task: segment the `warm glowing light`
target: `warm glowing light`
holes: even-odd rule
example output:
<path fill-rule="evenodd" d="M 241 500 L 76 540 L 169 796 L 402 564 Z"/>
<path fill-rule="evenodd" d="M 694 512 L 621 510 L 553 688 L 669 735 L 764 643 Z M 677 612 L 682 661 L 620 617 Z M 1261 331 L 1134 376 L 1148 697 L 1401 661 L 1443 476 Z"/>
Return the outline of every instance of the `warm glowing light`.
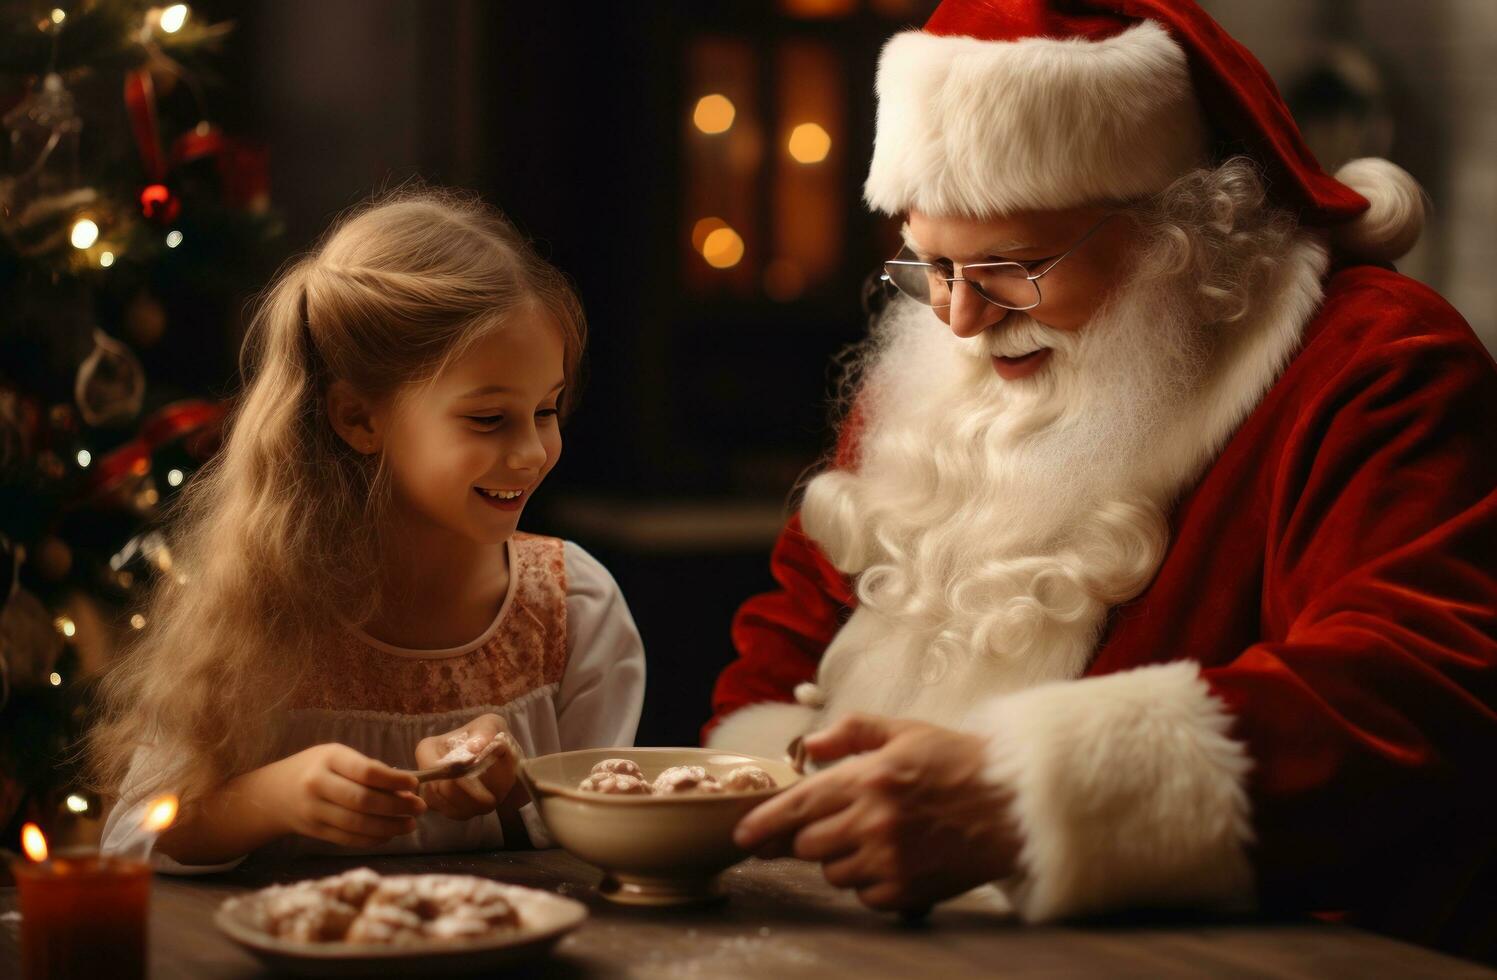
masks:
<path fill-rule="evenodd" d="M 183 239 L 182 233 L 177 230 L 172 230 L 166 235 L 165 243 L 168 248 L 175 248 L 179 246 Z"/>
<path fill-rule="evenodd" d="M 90 451 L 81 448 L 76 455 L 78 465 L 85 468 L 89 466 L 92 459 Z"/>
<path fill-rule="evenodd" d="M 61 686 L 62 682 L 62 676 L 56 671 L 50 673 L 49 678 L 49 682 L 53 687 Z"/>
<path fill-rule="evenodd" d="M 66 12 L 60 8 L 54 8 L 50 13 L 50 18 L 53 24 L 57 25 L 61 25 L 66 18 Z"/>
<path fill-rule="evenodd" d="M 169 827 L 174 821 L 178 811 L 178 798 L 172 794 L 156 798 L 149 804 L 142 822 L 143 829 L 148 832 L 159 834 Z"/>
<path fill-rule="evenodd" d="M 716 230 L 730 227 L 723 219 L 716 217 L 706 217 L 699 220 L 694 224 L 691 235 L 693 249 L 699 253 L 703 250 L 707 237 Z"/>
<path fill-rule="evenodd" d="M 167 475 L 167 481 L 171 487 L 175 487 L 180 486 L 184 479 L 184 473 L 179 469 L 171 469 Z"/>
<path fill-rule="evenodd" d="M 697 101 L 693 116 L 693 122 L 700 131 L 707 134 L 719 134 L 725 132 L 732 126 L 736 113 L 735 105 L 725 96 L 715 93 L 704 96 Z"/>
<path fill-rule="evenodd" d="M 95 243 L 99 236 L 99 228 L 93 220 L 87 218 L 83 218 L 74 223 L 71 230 L 70 237 L 71 244 L 78 249 L 87 249 Z"/>
<path fill-rule="evenodd" d="M 87 799 L 80 795 L 76 794 L 70 794 L 66 799 L 65 803 L 68 810 L 76 814 L 86 813 L 89 807 Z"/>
<path fill-rule="evenodd" d="M 48 852 L 45 836 L 36 824 L 29 822 L 23 825 L 21 836 L 23 850 L 30 859 L 35 862 L 41 862 L 47 860 Z"/>
<path fill-rule="evenodd" d="M 76 632 L 76 623 L 65 615 L 57 617 L 54 621 L 54 625 L 58 631 L 66 637 L 73 637 Z"/>
<path fill-rule="evenodd" d="M 146 626 L 146 618 L 141 614 L 137 613 L 131 616 L 130 623 L 133 629 L 140 630 Z"/>
<path fill-rule="evenodd" d="M 702 251 L 704 259 L 715 268 L 723 269 L 730 268 L 738 264 L 744 255 L 745 245 L 738 233 L 729 227 L 724 227 L 711 232 L 704 241 Z"/>
<path fill-rule="evenodd" d="M 831 138 L 822 127 L 815 123 L 803 123 L 793 129 L 788 141 L 788 150 L 793 159 L 804 164 L 820 163 L 828 156 L 831 146 Z"/>
<path fill-rule="evenodd" d="M 188 18 L 189 12 L 188 6 L 184 4 L 174 4 L 165 8 L 161 13 L 159 21 L 160 29 L 165 33 L 175 33 L 182 28 Z"/>
<path fill-rule="evenodd" d="M 99 263 L 101 267 L 107 268 L 113 265 L 115 260 L 114 254 L 110 251 L 106 250 L 99 255 Z"/>

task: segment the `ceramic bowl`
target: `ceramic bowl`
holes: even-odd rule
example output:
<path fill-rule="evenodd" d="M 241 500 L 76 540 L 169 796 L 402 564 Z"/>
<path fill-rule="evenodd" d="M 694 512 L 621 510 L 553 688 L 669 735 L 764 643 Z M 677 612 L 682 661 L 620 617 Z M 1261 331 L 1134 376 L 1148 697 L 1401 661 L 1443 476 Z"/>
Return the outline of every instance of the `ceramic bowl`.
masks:
<path fill-rule="evenodd" d="M 556 843 L 572 854 L 604 870 L 600 893 L 623 904 L 662 906 L 695 903 L 720 897 L 717 874 L 748 856 L 732 842 L 733 829 L 744 814 L 800 778 L 786 762 L 702 748 L 611 748 L 570 751 L 528 759 L 520 766 L 521 777 Z M 650 781 L 667 768 L 682 765 L 699 765 L 720 779 L 739 765 L 756 765 L 767 771 L 778 784 L 773 788 L 747 792 L 650 796 L 611 795 L 582 791 L 577 788 L 598 761 L 611 758 L 632 758 Z"/>

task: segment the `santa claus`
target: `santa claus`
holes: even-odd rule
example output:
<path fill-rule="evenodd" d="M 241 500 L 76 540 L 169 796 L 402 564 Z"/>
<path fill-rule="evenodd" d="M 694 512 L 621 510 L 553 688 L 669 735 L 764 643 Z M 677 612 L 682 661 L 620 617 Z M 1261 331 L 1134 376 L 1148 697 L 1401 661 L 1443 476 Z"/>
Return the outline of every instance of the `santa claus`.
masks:
<path fill-rule="evenodd" d="M 1023 918 L 1038 920 L 1154 905 L 1349 911 L 1358 922 L 1478 953 L 1495 935 L 1497 709 L 1497 370 L 1466 322 L 1434 293 L 1391 269 L 1420 233 L 1424 198 L 1411 177 L 1385 160 L 1356 160 L 1330 178 L 1314 161 L 1262 66 L 1189 0 L 946 0 L 924 28 L 891 39 L 879 63 L 877 139 L 865 195 L 874 208 L 904 218 L 904 248 L 883 270 L 898 293 L 862 350 L 835 459 L 810 482 L 771 559 L 780 590 L 747 601 L 733 625 L 739 657 L 720 677 L 707 744 L 778 757 L 797 736 L 822 770 L 748 816 L 737 831 L 744 847 L 823 862 L 826 878 L 878 908 L 917 910 L 983 882 L 999 884 Z"/>

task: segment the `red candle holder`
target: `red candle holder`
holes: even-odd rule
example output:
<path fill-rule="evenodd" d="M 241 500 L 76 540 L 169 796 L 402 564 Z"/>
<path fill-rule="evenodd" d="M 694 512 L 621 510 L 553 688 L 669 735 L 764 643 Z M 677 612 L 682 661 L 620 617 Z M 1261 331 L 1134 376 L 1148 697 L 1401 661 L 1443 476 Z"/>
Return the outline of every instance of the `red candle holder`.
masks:
<path fill-rule="evenodd" d="M 19 892 L 21 911 L 21 967 L 24 980 L 60 980 L 64 978 L 142 978 L 146 977 L 148 918 L 151 866 L 144 860 L 100 854 L 90 849 L 65 851 L 41 862 L 18 860 L 11 865 Z"/>

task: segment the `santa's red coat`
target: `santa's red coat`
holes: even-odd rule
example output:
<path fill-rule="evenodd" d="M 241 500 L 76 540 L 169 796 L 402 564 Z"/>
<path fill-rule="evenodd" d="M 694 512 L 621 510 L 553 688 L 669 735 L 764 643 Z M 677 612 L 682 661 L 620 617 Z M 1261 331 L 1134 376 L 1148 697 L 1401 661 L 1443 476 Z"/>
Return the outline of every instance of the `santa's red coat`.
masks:
<path fill-rule="evenodd" d="M 1245 745 L 1253 767 L 1246 778 L 1253 842 L 1248 848 L 1260 907 L 1270 910 L 1342 910 L 1369 926 L 1482 957 L 1497 954 L 1497 441 L 1497 368 L 1465 321 L 1432 291 L 1388 269 L 1362 265 L 1335 270 L 1327 277 L 1322 309 L 1304 328 L 1300 350 L 1172 516 L 1172 543 L 1153 583 L 1137 599 L 1115 609 L 1086 676 L 1190 659 L 1232 716 L 1231 736 Z M 715 687 L 713 723 L 753 702 L 791 700 L 794 686 L 813 679 L 820 657 L 855 602 L 849 585 L 791 520 L 774 550 L 771 567 L 781 589 L 746 601 L 732 625 L 738 656 Z M 852 465 L 856 447 L 844 437 L 838 465 Z"/>

